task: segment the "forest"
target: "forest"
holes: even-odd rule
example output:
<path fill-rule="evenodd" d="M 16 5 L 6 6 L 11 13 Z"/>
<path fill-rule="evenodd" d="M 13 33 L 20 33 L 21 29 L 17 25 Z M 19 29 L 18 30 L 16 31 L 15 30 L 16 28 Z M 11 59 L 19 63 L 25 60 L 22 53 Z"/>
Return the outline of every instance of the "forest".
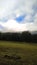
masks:
<path fill-rule="evenodd" d="M 9 41 L 15 41 L 22 42 L 26 42 L 37 43 L 37 34 L 32 34 L 28 31 L 25 31 L 21 33 L 8 33 L 10 32 L 2 33 L 0 31 L 0 40 Z"/>

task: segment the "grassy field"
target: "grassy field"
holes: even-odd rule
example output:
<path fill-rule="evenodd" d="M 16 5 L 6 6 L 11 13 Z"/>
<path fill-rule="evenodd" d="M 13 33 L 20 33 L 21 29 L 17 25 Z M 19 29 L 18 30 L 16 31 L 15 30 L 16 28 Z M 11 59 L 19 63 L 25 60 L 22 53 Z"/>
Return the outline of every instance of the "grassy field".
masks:
<path fill-rule="evenodd" d="M 23 42 L 14 42 L 4 41 L 0 41 L 0 65 L 37 65 L 37 44 L 31 44 Z"/>

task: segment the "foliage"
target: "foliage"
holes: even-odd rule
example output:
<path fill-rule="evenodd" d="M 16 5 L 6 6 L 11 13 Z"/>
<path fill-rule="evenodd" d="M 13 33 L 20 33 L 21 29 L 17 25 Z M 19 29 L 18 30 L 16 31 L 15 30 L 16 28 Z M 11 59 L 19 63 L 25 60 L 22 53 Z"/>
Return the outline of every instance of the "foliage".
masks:
<path fill-rule="evenodd" d="M 26 31 L 25 32 L 19 33 L 8 33 L 10 32 L 4 33 L 0 33 L 0 40 L 12 41 L 16 41 L 25 42 L 30 42 L 37 43 L 37 34 L 31 34 L 30 32 Z"/>

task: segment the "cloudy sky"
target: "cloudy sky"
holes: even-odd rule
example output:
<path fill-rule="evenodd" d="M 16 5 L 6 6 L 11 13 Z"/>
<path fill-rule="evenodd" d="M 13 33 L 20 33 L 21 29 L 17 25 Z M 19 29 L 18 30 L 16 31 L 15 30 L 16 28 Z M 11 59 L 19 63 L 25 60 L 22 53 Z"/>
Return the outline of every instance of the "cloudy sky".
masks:
<path fill-rule="evenodd" d="M 37 0 L 0 0 L 0 32 L 1 30 L 4 31 L 14 32 L 13 31 L 15 32 L 18 31 L 16 32 L 21 31 L 28 31 L 26 30 L 31 31 L 37 31 Z"/>

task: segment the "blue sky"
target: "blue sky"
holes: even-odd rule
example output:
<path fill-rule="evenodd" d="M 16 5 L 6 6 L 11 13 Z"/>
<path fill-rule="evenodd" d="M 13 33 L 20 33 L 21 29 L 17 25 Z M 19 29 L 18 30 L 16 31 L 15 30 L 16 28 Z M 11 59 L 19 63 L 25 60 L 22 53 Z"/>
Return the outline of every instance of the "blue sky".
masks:
<path fill-rule="evenodd" d="M 25 18 L 25 15 L 22 15 L 17 17 L 16 16 L 15 20 L 20 23 L 21 21 L 22 23 Z"/>
<path fill-rule="evenodd" d="M 11 24 L 14 25 L 15 28 L 18 28 L 16 26 L 17 22 L 19 24 L 17 25 L 20 29 L 21 28 L 23 27 L 19 27 L 18 25 L 21 25 L 19 26 L 26 24 L 26 30 L 28 27 L 28 30 L 32 29 L 30 30 L 37 30 L 37 0 L 0 0 L 0 24 L 2 25 L 3 24 L 4 25 L 5 22 L 9 22 L 7 23 L 11 22 L 8 20 L 11 20 L 13 22 L 14 19 L 16 21 L 16 25 L 14 21 L 14 23 Z M 6 23 L 5 26 L 6 28 L 6 25 L 12 26 Z M 13 26 L 12 29 L 14 29 Z M 2 24 L 1 23 L 2 21 Z M 9 28 L 10 28 L 10 27 L 9 26 Z M 35 29 L 33 29 L 33 28 L 34 28 Z M 4 22 L 4 23 L 3 23 L 3 22 Z"/>

